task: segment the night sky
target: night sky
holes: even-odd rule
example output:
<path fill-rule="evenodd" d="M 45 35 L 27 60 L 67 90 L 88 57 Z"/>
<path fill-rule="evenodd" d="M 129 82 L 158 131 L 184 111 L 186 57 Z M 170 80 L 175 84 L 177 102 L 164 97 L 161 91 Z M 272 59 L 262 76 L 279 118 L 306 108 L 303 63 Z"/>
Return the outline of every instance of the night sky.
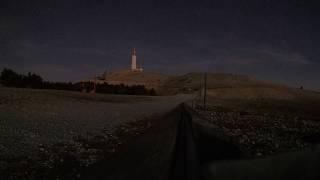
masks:
<path fill-rule="evenodd" d="M 138 60 L 143 66 L 146 71 L 154 71 L 173 74 L 180 74 L 188 72 L 202 72 L 206 71 L 245 74 L 259 78 L 295 86 L 303 85 L 307 88 L 320 89 L 320 19 L 319 2 L 308 0 L 222 0 L 218 1 L 212 0 L 207 1 L 147 0 L 142 1 L 138 0 L 51 0 L 28 1 L 22 0 L 0 0 L 0 69 L 7 67 L 25 73 L 29 71 L 36 72 L 48 80 L 57 81 L 75 81 L 88 78 L 105 71 L 129 68 L 130 64 L 130 47 L 136 47 Z"/>

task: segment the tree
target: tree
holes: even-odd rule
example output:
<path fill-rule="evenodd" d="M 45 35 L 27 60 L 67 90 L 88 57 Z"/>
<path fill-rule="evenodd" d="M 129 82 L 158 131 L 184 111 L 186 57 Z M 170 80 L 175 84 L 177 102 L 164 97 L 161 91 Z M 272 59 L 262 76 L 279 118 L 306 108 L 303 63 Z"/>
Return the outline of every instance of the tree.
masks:
<path fill-rule="evenodd" d="M 30 73 L 27 74 L 29 75 L 24 78 L 24 85 L 25 83 L 26 87 L 35 88 L 41 88 L 42 84 L 43 84 L 43 80 L 42 77 L 36 74 L 28 72 Z"/>
<path fill-rule="evenodd" d="M 13 70 L 4 68 L 2 72 L 1 73 L 1 83 L 6 86 L 12 87 L 23 86 L 22 83 L 22 81 L 23 77 L 15 72 Z"/>
<path fill-rule="evenodd" d="M 39 75 L 32 73 L 29 72 L 27 76 L 19 74 L 10 69 L 6 69 L 5 67 L 1 73 L 1 78 L 0 76 L 1 82 L 2 84 L 9 87 L 16 87 L 23 88 L 27 87 L 32 88 L 41 88 L 41 87 L 43 83 L 43 79 Z"/>

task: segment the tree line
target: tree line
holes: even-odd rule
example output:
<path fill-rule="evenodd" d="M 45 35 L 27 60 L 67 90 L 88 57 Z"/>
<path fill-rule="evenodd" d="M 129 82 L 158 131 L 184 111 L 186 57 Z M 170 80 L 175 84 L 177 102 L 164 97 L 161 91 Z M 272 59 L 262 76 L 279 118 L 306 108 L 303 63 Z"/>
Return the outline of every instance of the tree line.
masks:
<path fill-rule="evenodd" d="M 116 94 L 139 95 L 152 95 L 152 96 L 156 95 L 155 89 L 148 89 L 143 85 L 134 85 L 130 86 L 122 84 L 116 85 L 105 83 L 101 84 L 97 84 L 93 82 L 79 82 L 75 83 L 69 82 L 54 82 L 44 81 L 41 76 L 34 73 L 30 73 L 30 71 L 27 75 L 19 74 L 14 71 L 6 68 L 1 72 L 0 81 L 1 84 L 7 87 L 25 88 L 40 89 L 44 89 L 65 90 L 72 91 L 93 92 L 107 94 Z"/>

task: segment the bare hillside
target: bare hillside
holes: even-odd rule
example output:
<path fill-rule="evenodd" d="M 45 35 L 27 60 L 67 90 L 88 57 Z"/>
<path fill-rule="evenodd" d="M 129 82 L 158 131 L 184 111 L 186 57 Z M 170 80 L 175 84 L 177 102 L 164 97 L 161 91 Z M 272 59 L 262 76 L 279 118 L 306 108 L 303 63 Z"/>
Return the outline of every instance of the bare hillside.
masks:
<path fill-rule="evenodd" d="M 318 99 L 319 93 L 290 87 L 261 80 L 256 79 L 245 75 L 241 75 L 222 73 L 208 73 L 207 78 L 207 83 L 208 97 L 216 102 L 218 100 L 257 100 L 266 99 L 278 100 L 307 99 L 309 100 Z M 144 85 L 148 88 L 155 88 L 158 95 L 170 95 L 182 93 L 193 94 L 199 97 L 201 96 L 201 91 L 204 85 L 204 73 L 190 73 L 178 76 L 170 76 L 157 73 L 145 72 L 133 72 L 129 70 L 124 70 L 111 73 L 107 75 L 106 82 L 113 84 L 120 84 L 133 85 L 140 84 Z"/>
<path fill-rule="evenodd" d="M 144 85 L 148 88 L 155 88 L 157 91 L 157 93 L 163 95 L 183 93 L 191 93 L 200 90 L 203 85 L 204 77 L 202 73 L 190 73 L 183 75 L 173 76 L 150 72 L 136 72 L 129 70 L 122 70 L 109 73 L 105 76 L 105 80 L 100 81 L 100 83 L 106 82 L 110 84 L 140 85 Z M 264 86 L 272 87 L 276 86 L 271 83 L 260 81 L 250 77 L 244 75 L 240 75 L 221 73 L 208 73 L 208 89 L 225 88 L 253 87 L 266 87 Z"/>
<path fill-rule="evenodd" d="M 270 83 L 262 81 L 257 80 L 253 78 L 243 75 L 228 74 L 222 73 L 209 73 L 207 76 L 207 89 L 228 88 L 253 87 L 274 86 Z M 191 93 L 199 90 L 203 87 L 204 81 L 204 77 L 203 73 L 190 73 L 183 75 L 170 78 L 162 87 L 162 93 L 164 94 L 168 93 L 169 94 L 174 94 L 183 92 L 184 93 Z"/>
<path fill-rule="evenodd" d="M 246 111 L 252 111 L 266 113 L 286 113 L 307 116 L 316 116 L 320 115 L 318 112 L 320 105 L 320 94 L 314 91 L 304 90 L 274 83 L 255 79 L 249 76 L 241 75 L 218 73 L 209 73 L 207 76 L 207 102 L 208 106 L 221 107 Z M 200 73 L 191 73 L 181 76 L 171 77 L 162 87 L 160 94 L 167 94 L 190 93 L 194 94 L 194 100 L 198 101 L 201 104 L 203 100 L 203 96 L 204 74 Z"/>

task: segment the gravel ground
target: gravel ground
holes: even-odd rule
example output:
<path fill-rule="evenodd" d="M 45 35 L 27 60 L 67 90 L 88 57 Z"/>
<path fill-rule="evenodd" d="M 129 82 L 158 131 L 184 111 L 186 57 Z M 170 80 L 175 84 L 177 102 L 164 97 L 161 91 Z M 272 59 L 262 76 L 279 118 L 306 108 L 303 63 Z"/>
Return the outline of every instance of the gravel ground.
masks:
<path fill-rule="evenodd" d="M 208 121 L 219 129 L 223 131 L 226 136 L 231 138 L 234 142 L 237 142 L 243 150 L 254 157 L 260 157 L 277 154 L 283 152 L 296 151 L 310 147 L 320 142 L 320 121 L 313 119 L 311 120 L 296 116 L 273 114 L 271 113 L 257 114 L 246 112 L 240 112 L 228 110 L 224 110 L 223 108 L 218 107 L 205 111 L 199 110 L 199 113 Z"/>
<path fill-rule="evenodd" d="M 84 94 L 75 92 L 44 90 L 34 90 L 26 89 L 4 88 L 0 87 L 0 159 L 12 159 L 32 156 L 39 150 L 39 146 L 61 143 L 74 143 L 74 137 L 79 135 L 84 137 L 103 132 L 108 132 L 112 133 L 115 128 L 123 124 L 156 115 L 159 115 L 169 111 L 189 97 L 185 95 L 166 97 L 129 96 L 117 95 Z"/>

